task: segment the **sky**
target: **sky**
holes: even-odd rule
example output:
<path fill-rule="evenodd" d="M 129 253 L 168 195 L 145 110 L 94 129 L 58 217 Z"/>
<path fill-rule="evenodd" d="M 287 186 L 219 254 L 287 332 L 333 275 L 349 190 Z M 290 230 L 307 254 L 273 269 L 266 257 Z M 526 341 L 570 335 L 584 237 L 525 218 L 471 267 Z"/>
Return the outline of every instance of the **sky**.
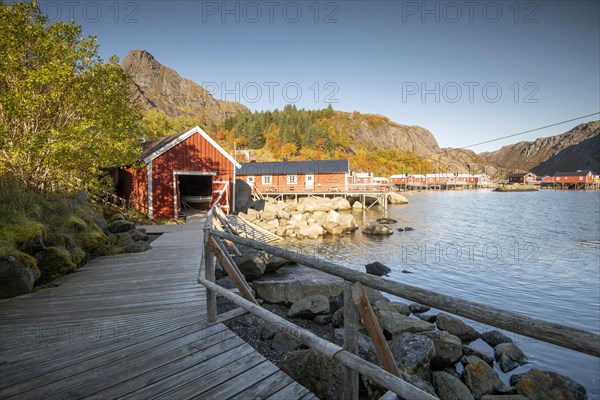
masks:
<path fill-rule="evenodd" d="M 324 1 L 113 1 L 42 1 L 38 2 L 50 21 L 73 19 L 83 27 L 84 34 L 97 36 L 100 55 L 106 60 L 113 54 L 123 59 L 130 49 L 148 50 L 158 61 L 206 88 L 215 98 L 241 102 L 252 110 L 270 110 L 294 103 L 300 108 L 319 109 L 332 105 L 335 110 L 381 114 L 400 124 L 421 126 L 431 131 L 442 147 L 463 147 L 571 119 L 600 111 L 600 1 Z M 577 121 L 470 148 L 477 152 L 494 150 L 504 145 L 564 132 L 585 121 L 600 119 L 598 114 Z"/>

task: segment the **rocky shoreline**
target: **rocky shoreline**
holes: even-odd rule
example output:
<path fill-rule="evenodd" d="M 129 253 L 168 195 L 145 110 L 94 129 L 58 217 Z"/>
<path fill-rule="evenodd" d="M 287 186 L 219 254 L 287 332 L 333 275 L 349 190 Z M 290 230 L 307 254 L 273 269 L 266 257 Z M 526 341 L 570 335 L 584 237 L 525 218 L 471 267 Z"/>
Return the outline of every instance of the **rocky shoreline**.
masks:
<path fill-rule="evenodd" d="M 479 332 L 459 319 L 442 312 L 434 312 L 425 305 L 391 301 L 376 290 L 369 289 L 367 293 L 403 378 L 425 391 L 443 400 L 459 399 L 488 400 L 554 400 L 565 399 L 582 400 L 587 399 L 586 389 L 574 380 L 556 373 L 532 368 L 525 372 L 513 374 L 506 385 L 499 377 L 527 364 L 528 358 L 513 340 L 498 330 Z M 329 341 L 343 345 L 344 336 L 343 299 L 343 280 L 281 259 L 279 269 L 255 278 L 248 276 L 252 288 L 262 306 Z M 251 315 L 247 315 L 226 323 L 229 327 L 292 377 L 315 393 L 320 399 L 343 399 L 343 368 L 335 362 L 303 346 L 293 338 Z M 361 325 L 359 336 L 360 355 L 368 361 L 380 365 L 372 342 Z M 386 391 L 361 376 L 361 399 L 378 399 Z M 219 281 L 224 286 L 232 287 L 227 277 Z M 220 312 L 226 311 L 228 306 L 221 302 Z"/>
<path fill-rule="evenodd" d="M 509 184 L 507 185 L 503 185 L 498 187 L 493 191 L 500 192 L 520 192 L 539 191 L 539 186 L 534 185 L 522 184 Z"/>
<path fill-rule="evenodd" d="M 325 235 L 341 235 L 350 234 L 358 229 L 358 225 L 354 213 L 363 211 L 363 204 L 357 199 L 346 199 L 342 197 L 327 198 L 313 197 L 301 197 L 297 202 L 292 200 L 278 201 L 268 197 L 263 201 L 251 202 L 245 212 L 240 211 L 238 215 L 245 220 L 282 237 L 301 239 L 316 239 Z M 388 195 L 388 201 L 393 204 L 407 204 L 408 200 L 404 197 L 391 191 Z M 375 229 L 375 227 L 383 224 L 379 223 L 368 228 L 366 233 L 377 235 L 388 235 L 392 232 L 383 228 Z"/>

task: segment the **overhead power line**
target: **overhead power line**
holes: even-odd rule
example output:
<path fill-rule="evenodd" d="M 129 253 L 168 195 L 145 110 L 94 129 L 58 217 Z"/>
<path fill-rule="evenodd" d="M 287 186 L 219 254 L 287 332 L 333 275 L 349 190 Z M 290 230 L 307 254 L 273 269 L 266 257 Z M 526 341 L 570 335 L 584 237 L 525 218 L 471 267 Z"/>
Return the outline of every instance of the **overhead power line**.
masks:
<path fill-rule="evenodd" d="M 497 138 L 477 143 L 462 147 L 459 149 L 465 149 L 485 144 L 517 136 L 533 132 L 563 124 L 600 114 L 600 112 L 596 112 L 590 114 L 563 121 L 544 126 L 538 128 L 532 129 L 517 133 Z"/>

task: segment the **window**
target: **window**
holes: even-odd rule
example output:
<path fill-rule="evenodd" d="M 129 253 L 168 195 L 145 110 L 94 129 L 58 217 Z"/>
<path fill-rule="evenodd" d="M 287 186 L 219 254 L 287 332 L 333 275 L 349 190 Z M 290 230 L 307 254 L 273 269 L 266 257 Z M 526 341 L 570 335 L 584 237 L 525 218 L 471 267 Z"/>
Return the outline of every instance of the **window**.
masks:
<path fill-rule="evenodd" d="M 272 176 L 262 176 L 262 183 L 265 185 L 271 185 L 272 183 Z"/>
<path fill-rule="evenodd" d="M 297 184 L 297 175 L 287 175 L 287 184 Z"/>
<path fill-rule="evenodd" d="M 253 184 L 254 186 L 255 181 L 255 177 L 253 176 L 247 176 L 246 180 L 248 184 L 252 186 Z"/>

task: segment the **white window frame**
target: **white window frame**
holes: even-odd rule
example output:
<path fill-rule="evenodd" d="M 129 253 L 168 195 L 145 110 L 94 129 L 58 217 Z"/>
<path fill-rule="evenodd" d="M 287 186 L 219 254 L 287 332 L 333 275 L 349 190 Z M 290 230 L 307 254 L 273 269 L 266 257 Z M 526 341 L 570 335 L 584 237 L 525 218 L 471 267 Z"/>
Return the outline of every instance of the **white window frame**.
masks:
<path fill-rule="evenodd" d="M 254 186 L 255 182 L 255 176 L 248 176 L 246 177 L 246 181 L 250 186 Z"/>
<path fill-rule="evenodd" d="M 286 177 L 286 181 L 288 185 L 296 185 L 298 182 L 298 176 L 296 175 L 287 175 Z"/>
<path fill-rule="evenodd" d="M 262 184 L 265 185 L 272 185 L 272 176 L 268 175 L 263 175 L 262 178 Z"/>

